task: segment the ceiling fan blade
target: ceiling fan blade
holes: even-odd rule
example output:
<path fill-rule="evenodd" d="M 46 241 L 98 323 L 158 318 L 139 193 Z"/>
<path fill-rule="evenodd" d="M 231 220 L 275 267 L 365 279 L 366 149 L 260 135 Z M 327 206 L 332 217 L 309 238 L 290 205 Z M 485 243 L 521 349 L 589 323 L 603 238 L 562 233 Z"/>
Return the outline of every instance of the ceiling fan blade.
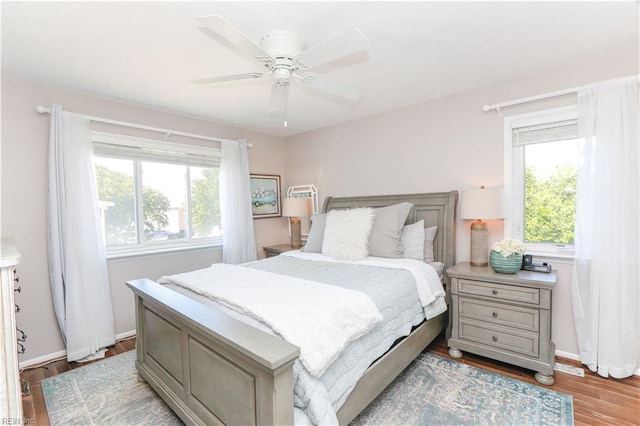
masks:
<path fill-rule="evenodd" d="M 350 55 L 366 50 L 370 44 L 368 40 L 358 28 L 353 28 L 332 39 L 322 43 L 315 45 L 303 52 L 296 58 L 296 62 L 301 68 L 306 69 L 319 66 Z"/>
<path fill-rule="evenodd" d="M 265 74 L 259 73 L 246 73 L 244 74 L 228 75 L 224 76 L 214 77 L 201 79 L 189 80 L 189 83 L 196 85 L 206 85 L 224 82 L 230 81 L 234 81 L 250 79 L 256 79 L 264 77 L 271 74 L 266 72 Z"/>
<path fill-rule="evenodd" d="M 273 61 L 273 58 L 260 47 L 234 26 L 222 17 L 217 15 L 198 16 L 199 21 L 207 27 L 199 30 L 210 36 L 215 34 L 223 38 L 246 55 L 248 55 L 252 58 L 262 61 Z"/>
<path fill-rule="evenodd" d="M 340 81 L 315 73 L 306 73 L 300 77 L 303 84 L 318 90 L 343 98 L 353 101 L 357 101 L 364 94 L 362 89 Z"/>

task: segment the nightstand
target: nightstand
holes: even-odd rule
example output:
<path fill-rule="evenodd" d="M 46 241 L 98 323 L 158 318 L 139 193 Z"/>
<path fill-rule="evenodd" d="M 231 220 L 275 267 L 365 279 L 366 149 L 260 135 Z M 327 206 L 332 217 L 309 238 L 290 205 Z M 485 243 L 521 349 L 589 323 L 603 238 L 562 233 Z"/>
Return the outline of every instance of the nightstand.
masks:
<path fill-rule="evenodd" d="M 278 244 L 280 245 L 267 246 L 263 247 L 264 252 L 265 251 L 267 259 L 269 257 L 277 256 L 282 253 L 285 252 L 293 250 L 297 250 L 292 247 L 291 244 Z"/>
<path fill-rule="evenodd" d="M 503 274 L 494 272 L 490 267 L 475 267 L 464 261 L 446 270 L 451 282 L 452 307 L 451 316 L 452 325 L 451 336 L 448 341 L 449 353 L 453 358 L 461 358 L 462 350 L 536 371 L 535 379 L 542 384 L 550 385 L 554 383 L 553 373 L 555 346 L 551 339 L 552 291 L 557 279 L 556 270 L 549 273 L 519 271 L 515 274 Z"/>

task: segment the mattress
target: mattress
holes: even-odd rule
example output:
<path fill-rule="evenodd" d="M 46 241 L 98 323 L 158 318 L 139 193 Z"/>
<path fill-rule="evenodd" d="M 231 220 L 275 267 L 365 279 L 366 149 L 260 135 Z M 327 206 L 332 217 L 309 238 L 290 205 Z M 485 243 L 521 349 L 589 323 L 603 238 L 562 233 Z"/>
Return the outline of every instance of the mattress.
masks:
<path fill-rule="evenodd" d="M 407 270 L 367 266 L 348 263 L 313 261 L 287 256 L 278 256 L 245 264 L 242 266 L 361 291 L 368 295 L 378 308 L 384 319 L 367 334 L 348 345 L 335 362 L 319 377 L 312 376 L 297 359 L 294 365 L 294 390 L 295 420 L 296 424 L 337 424 L 336 412 L 342 405 L 360 378 L 370 365 L 390 348 L 396 340 L 409 334 L 412 328 L 425 320 L 424 310 L 420 303 L 414 276 Z M 219 305 L 207 298 L 175 285 L 167 285 L 174 290 L 221 310 L 233 317 L 271 334 L 275 334 L 270 328 L 260 322 Z"/>

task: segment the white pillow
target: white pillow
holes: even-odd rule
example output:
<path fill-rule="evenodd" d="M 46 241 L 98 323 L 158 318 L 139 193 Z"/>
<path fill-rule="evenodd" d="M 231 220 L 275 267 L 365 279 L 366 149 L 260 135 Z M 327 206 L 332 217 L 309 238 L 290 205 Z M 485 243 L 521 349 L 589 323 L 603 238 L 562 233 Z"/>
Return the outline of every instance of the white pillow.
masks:
<path fill-rule="evenodd" d="M 322 246 L 322 254 L 341 260 L 360 260 L 365 259 L 368 255 L 368 243 L 373 224 L 374 216 L 373 208 L 356 208 L 345 210 L 332 210 L 327 214 Z"/>
<path fill-rule="evenodd" d="M 424 219 L 417 222 L 403 227 L 401 235 L 401 241 L 403 252 L 402 257 L 415 260 L 424 261 L 424 246 L 425 238 Z"/>
<path fill-rule="evenodd" d="M 437 225 L 425 228 L 424 253 L 424 262 L 429 263 L 434 261 L 434 248 L 433 248 L 435 237 L 437 233 Z"/>

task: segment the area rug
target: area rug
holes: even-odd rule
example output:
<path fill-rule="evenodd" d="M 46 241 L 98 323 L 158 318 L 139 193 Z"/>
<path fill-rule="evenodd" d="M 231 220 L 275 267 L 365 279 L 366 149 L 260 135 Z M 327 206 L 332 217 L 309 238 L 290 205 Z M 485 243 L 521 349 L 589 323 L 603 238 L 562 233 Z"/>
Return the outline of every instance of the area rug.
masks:
<path fill-rule="evenodd" d="M 573 409 L 571 396 L 509 378 L 430 354 L 421 354 L 372 404 L 354 420 L 353 425 L 502 425 L 573 425 Z M 131 351 L 43 380 L 42 387 L 51 425 L 181 425 L 182 423 L 146 383 L 138 383 L 135 368 L 135 351 Z"/>
<path fill-rule="evenodd" d="M 352 425 L 567 425 L 573 425 L 573 397 L 549 389 L 523 382 L 431 354 L 427 353 L 421 355 L 355 419 Z"/>
<path fill-rule="evenodd" d="M 135 367 L 136 351 L 133 350 L 45 379 L 41 383 L 51 426 L 84 425 L 108 426 L 115 425 L 183 425 L 181 421 L 151 388 L 148 384 L 138 382 Z"/>

